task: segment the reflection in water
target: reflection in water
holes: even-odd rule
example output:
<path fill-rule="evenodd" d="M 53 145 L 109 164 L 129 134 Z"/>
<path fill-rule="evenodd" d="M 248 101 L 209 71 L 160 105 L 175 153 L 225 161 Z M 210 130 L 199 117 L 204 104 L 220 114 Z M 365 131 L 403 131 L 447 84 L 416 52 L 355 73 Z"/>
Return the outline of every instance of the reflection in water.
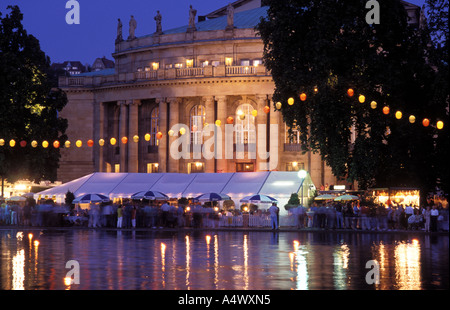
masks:
<path fill-rule="evenodd" d="M 179 289 L 183 290 L 210 289 L 255 290 L 264 289 L 300 290 L 315 289 L 443 289 L 448 288 L 448 236 L 439 236 L 434 240 L 423 234 L 412 238 L 407 235 L 383 234 L 345 234 L 321 233 L 213 232 L 192 231 L 187 233 L 167 232 L 69 230 L 34 232 L 18 230 L 0 230 L 0 289 Z M 364 281 L 368 270 L 364 268 L 368 260 L 376 260 L 380 267 L 380 285 L 369 285 Z M 72 284 L 65 278 L 68 271 L 65 267 L 66 262 L 73 259 L 80 263 L 80 284 Z"/>

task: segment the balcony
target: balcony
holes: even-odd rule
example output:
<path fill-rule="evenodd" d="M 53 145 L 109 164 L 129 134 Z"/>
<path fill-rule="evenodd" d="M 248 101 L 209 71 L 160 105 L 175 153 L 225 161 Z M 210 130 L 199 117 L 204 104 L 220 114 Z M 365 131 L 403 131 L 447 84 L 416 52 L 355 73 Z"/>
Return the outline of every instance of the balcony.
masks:
<path fill-rule="evenodd" d="M 140 82 L 195 78 L 213 78 L 247 76 L 270 76 L 270 74 L 263 65 L 256 66 L 224 66 L 226 65 L 213 66 L 209 65 L 204 67 L 180 68 L 173 68 L 134 72 L 128 73 L 117 73 L 109 75 L 100 75 L 78 76 L 67 77 L 63 76 L 59 77 L 59 87 L 94 87 L 98 86 Z"/>
<path fill-rule="evenodd" d="M 302 152 L 304 149 L 302 144 L 296 143 L 284 143 L 284 151 L 287 152 Z"/>

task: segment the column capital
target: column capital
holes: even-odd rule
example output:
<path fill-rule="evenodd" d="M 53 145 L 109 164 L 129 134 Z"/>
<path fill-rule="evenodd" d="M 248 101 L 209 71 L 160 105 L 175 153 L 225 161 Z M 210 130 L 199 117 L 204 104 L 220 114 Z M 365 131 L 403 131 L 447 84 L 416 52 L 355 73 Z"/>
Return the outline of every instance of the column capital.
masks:
<path fill-rule="evenodd" d="M 130 105 L 136 105 L 138 106 L 142 104 L 141 100 L 139 99 L 129 99 L 131 100 L 127 100 L 127 104 Z"/>
<path fill-rule="evenodd" d="M 204 96 L 203 98 L 202 96 L 202 101 L 205 102 L 205 103 L 214 101 L 214 96 Z"/>
<path fill-rule="evenodd" d="M 118 100 L 116 104 L 117 106 L 126 105 L 127 103 L 127 101 L 125 100 Z"/>
<path fill-rule="evenodd" d="M 226 95 L 223 95 L 219 96 L 213 96 L 215 97 L 215 101 L 216 100 L 219 102 L 226 102 L 227 98 L 227 97 Z"/>
<path fill-rule="evenodd" d="M 181 103 L 181 98 L 177 97 L 168 97 L 167 99 L 166 97 L 166 102 L 170 103 L 171 104 L 176 104 Z"/>
<path fill-rule="evenodd" d="M 255 96 L 255 99 L 258 101 L 266 101 L 268 99 L 267 96 L 268 95 L 263 95 L 259 94 Z"/>

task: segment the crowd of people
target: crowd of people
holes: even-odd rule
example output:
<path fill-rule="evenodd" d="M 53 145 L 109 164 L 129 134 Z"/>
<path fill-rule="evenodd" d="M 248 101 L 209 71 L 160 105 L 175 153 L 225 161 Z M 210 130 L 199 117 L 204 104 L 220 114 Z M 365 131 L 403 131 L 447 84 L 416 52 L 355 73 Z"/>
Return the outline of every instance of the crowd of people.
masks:
<path fill-rule="evenodd" d="M 376 205 L 361 205 L 357 202 L 349 202 L 345 203 L 333 202 L 320 204 L 314 203 L 309 209 L 301 206 L 290 210 L 290 215 L 295 217 L 297 228 L 341 229 L 386 231 L 397 230 L 422 230 L 427 232 L 448 231 L 449 220 L 448 215 L 448 208 L 444 208 L 441 204 L 430 204 L 423 207 L 419 207 L 411 205 L 393 204 L 386 206 L 382 204 Z"/>
<path fill-rule="evenodd" d="M 142 228 L 211 227 L 215 228 L 220 226 L 220 219 L 243 215 L 242 212 L 236 209 L 225 211 L 213 206 L 204 206 L 199 203 L 180 205 L 167 201 L 135 201 L 126 199 L 120 204 L 105 203 L 101 204 L 92 204 L 86 209 L 55 205 L 51 200 L 41 202 L 37 204 L 28 202 L 22 205 L 12 203 L 0 202 L 0 225 L 49 227 L 48 226 L 110 227 L 115 228 Z M 420 230 L 428 232 L 448 231 L 448 207 L 443 207 L 440 203 L 432 204 L 421 207 L 400 204 L 387 206 L 381 205 L 361 206 L 356 202 L 350 202 L 344 203 L 332 202 L 319 204 L 315 203 L 309 208 L 300 206 L 289 210 L 290 225 L 295 226 L 299 229 L 331 229 L 368 230 L 386 231 L 397 230 Z M 251 216 L 269 217 L 272 229 L 279 229 L 279 209 L 276 205 L 266 210 L 251 210 Z"/>

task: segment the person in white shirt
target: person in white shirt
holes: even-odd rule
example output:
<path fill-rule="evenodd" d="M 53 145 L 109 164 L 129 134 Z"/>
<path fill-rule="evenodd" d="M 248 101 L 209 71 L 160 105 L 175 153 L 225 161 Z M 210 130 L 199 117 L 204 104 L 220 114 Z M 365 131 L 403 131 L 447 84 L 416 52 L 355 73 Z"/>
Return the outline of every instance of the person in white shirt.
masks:
<path fill-rule="evenodd" d="M 437 227 L 439 212 L 436 205 L 433 205 L 431 210 L 430 223 L 431 224 L 430 227 L 431 232 L 435 232 L 437 231 Z"/>
<path fill-rule="evenodd" d="M 278 218 L 277 220 L 279 209 L 275 203 L 273 203 L 271 207 L 269 209 L 272 226 L 272 230 L 274 230 L 278 229 Z"/>

